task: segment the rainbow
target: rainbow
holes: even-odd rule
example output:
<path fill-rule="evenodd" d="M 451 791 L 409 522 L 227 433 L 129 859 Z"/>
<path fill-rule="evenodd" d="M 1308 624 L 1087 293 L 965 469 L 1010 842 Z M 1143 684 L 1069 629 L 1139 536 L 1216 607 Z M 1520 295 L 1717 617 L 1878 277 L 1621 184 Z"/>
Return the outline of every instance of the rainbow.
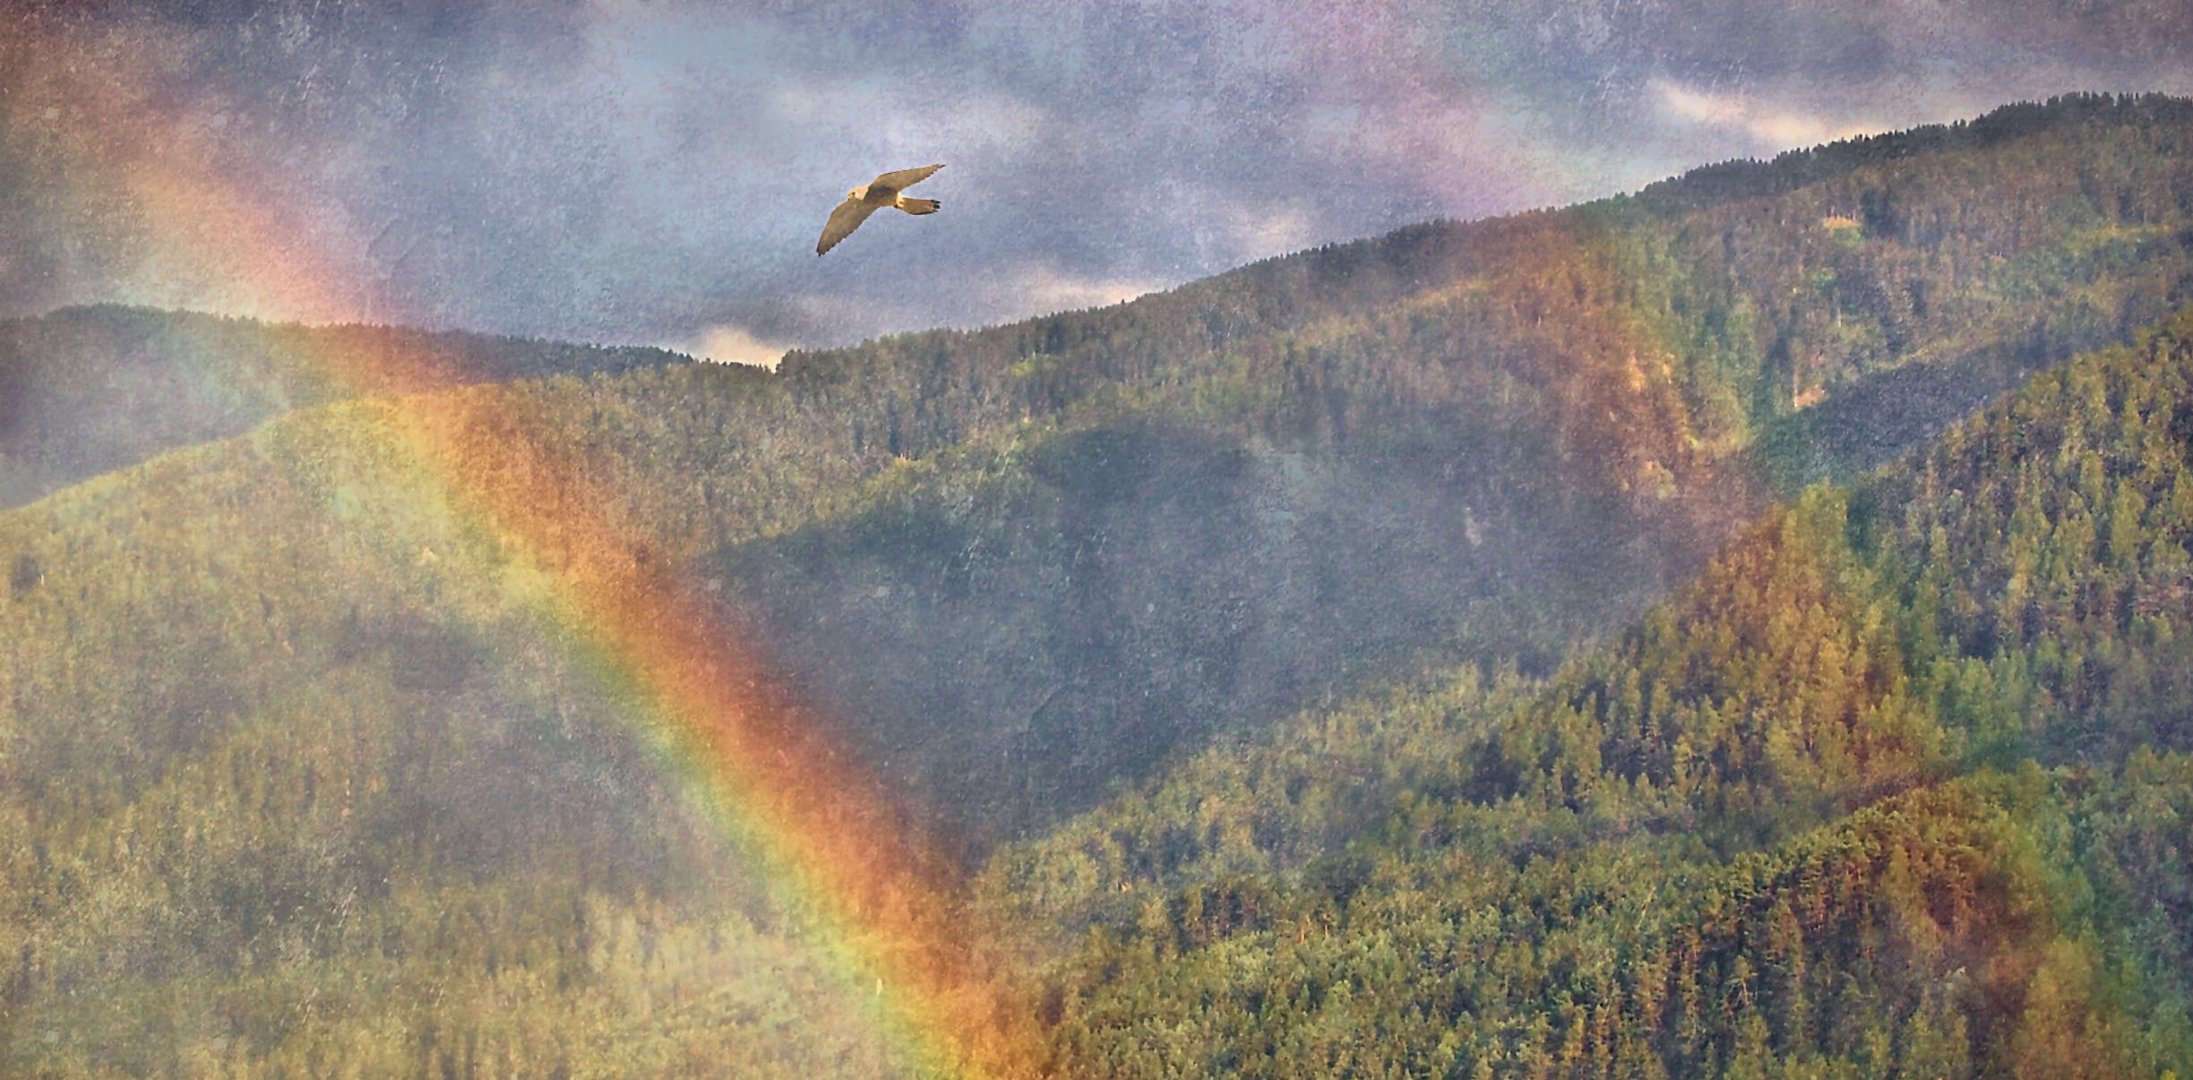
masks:
<path fill-rule="evenodd" d="M 898 807 L 828 731 L 818 730 L 708 611 L 661 572 L 632 559 L 633 543 L 594 507 L 610 504 L 548 451 L 511 440 L 491 447 L 492 467 L 479 469 L 480 442 L 465 440 L 465 395 L 436 395 L 444 386 L 423 357 L 331 349 L 298 352 L 297 362 L 360 393 L 396 395 L 387 434 L 418 467 L 417 480 L 496 535 L 516 540 L 520 555 L 549 575 L 548 612 L 637 704 L 630 713 L 649 741 L 704 791 L 733 839 L 756 852 L 778 889 L 816 916 L 815 944 L 864 999 L 873 985 L 875 1020 L 910 1061 L 976 1079 L 1030 1075 L 1040 1067 L 1035 1025 L 986 934 L 969 924 L 951 862 L 893 829 Z M 132 49 L 39 33 L 37 16 L 26 16 L 0 43 L 0 62 L 35 62 L 34 99 L 67 103 L 65 110 L 11 110 L 7 135 L 65 164 L 73 196 L 126 206 L 150 226 L 145 257 L 160 273 L 203 281 L 232 313 L 309 321 L 350 317 L 373 298 L 362 268 L 311 242 L 316 225 L 263 186 L 221 172 L 216 133 L 162 101 L 131 67 L 147 60 Z"/>

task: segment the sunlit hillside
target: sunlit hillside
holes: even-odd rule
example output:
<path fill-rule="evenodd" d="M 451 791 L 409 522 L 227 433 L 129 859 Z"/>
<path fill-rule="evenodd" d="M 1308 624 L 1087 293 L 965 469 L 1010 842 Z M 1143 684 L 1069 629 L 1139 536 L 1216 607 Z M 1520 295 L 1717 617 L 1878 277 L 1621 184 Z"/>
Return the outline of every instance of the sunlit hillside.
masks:
<path fill-rule="evenodd" d="M 1211 751 L 1176 773 L 995 861 L 986 893 L 1054 957 L 1048 979 L 1060 1074 L 1117 1076 L 1490 1075 L 2167 1076 L 2191 1060 L 2187 814 L 2193 811 L 2193 591 L 2193 309 L 2155 334 L 2044 375 L 1918 456 L 1845 487 L 1821 485 L 1752 526 L 1672 599 L 1536 688 L 1459 671 L 1447 687 L 1307 715 L 1253 746 Z"/>

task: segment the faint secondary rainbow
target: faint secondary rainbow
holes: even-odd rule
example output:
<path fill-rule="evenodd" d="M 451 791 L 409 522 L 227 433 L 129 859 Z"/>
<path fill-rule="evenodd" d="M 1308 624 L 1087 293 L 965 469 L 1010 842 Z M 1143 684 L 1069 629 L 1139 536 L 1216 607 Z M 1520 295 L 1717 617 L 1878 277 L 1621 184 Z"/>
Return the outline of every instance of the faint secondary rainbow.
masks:
<path fill-rule="evenodd" d="M 554 581 L 550 610 L 639 702 L 636 718 L 707 792 L 727 827 L 759 854 L 773 882 L 817 916 L 817 942 L 859 993 L 873 985 L 877 1018 L 908 1056 L 932 1067 L 978 1078 L 1029 1075 L 1038 1069 L 1038 1039 L 1000 960 L 968 918 L 950 865 L 895 829 L 898 807 L 846 749 L 791 702 L 750 652 L 728 638 L 707 607 L 631 556 L 634 544 L 597 509 L 610 501 L 588 490 L 581 474 L 539 447 L 509 440 L 491 445 L 495 468 L 455 468 L 483 452 L 480 439 L 466 440 L 470 395 L 421 393 L 444 385 L 424 357 L 333 348 L 300 351 L 295 360 L 365 393 L 409 392 L 392 411 L 391 437 L 420 463 L 419 482 L 447 493 L 453 505 L 517 546 Z M 360 285 L 358 268 L 297 237 L 309 232 L 279 197 L 219 171 L 213 135 L 167 110 L 117 66 L 128 50 L 86 48 L 57 34 L 36 39 L 29 18 L 0 43 L 0 58 L 35 56 L 46 64 L 41 91 L 69 104 L 78 134 L 46 133 L 70 177 L 132 207 L 146 225 L 159 265 L 206 275 L 238 306 L 263 317 L 324 319 L 350 313 L 371 290 Z"/>

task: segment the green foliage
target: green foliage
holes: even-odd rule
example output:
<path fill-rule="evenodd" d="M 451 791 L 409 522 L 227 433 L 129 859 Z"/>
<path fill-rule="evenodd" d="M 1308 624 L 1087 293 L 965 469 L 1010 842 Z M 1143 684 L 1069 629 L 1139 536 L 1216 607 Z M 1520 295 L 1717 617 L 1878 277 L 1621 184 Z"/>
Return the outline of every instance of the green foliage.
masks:
<path fill-rule="evenodd" d="M 1433 225 L 1280 259 L 1131 304 L 986 331 L 911 334 L 841 353 L 788 356 L 782 389 L 846 425 L 807 446 L 875 484 L 785 534 L 728 547 L 709 563 L 790 669 L 873 733 L 895 778 L 935 796 L 985 839 L 1043 825 L 1229 728 L 1262 729 L 1327 693 L 1346 694 L 1423 663 L 1517 660 L 1538 671 L 1686 578 L 1777 489 L 1854 470 L 1927 438 L 2028 373 L 2153 318 L 2193 270 L 2180 207 L 2151 193 L 2182 181 L 2185 110 L 2156 102 L 2076 99 L 2056 107 L 2079 121 L 1915 139 L 1891 154 L 1850 153 L 1773 193 L 1675 203 L 1655 195 L 1491 222 Z M 2050 162 L 2085 159 L 2089 141 L 2124 154 L 2123 181 L 2147 195 L 2076 218 L 2051 213 L 2081 182 Z M 1012 762 L 1005 783 L 967 761 Z"/>
<path fill-rule="evenodd" d="M 376 326 L 312 327 L 262 324 L 253 320 L 102 305 L 62 310 L 39 318 L 0 321 L 0 508 L 19 505 L 51 491 L 180 446 L 235 437 L 282 412 L 354 396 L 517 379 L 619 372 L 686 361 L 685 357 L 655 349 L 599 347 Z"/>
<path fill-rule="evenodd" d="M 1249 751 L 1216 752 L 1161 786 L 994 860 L 989 888 L 1027 924 L 1090 928 L 1050 947 L 1056 1064 L 1062 1072 L 1126 1076 L 1507 1075 L 2151 1076 L 2190 1062 L 2186 831 L 2193 781 L 2183 718 L 2193 713 L 2184 640 L 2193 606 L 2184 589 L 2193 522 L 2148 509 L 2175 499 L 2193 462 L 2193 309 L 2135 344 L 2084 357 L 1949 433 L 1932 451 L 1843 489 L 1816 488 L 1736 541 L 1697 579 L 1615 642 L 1567 665 L 1542 685 L 1476 701 L 1478 722 L 1410 723 L 1435 697 L 1358 705 Z M 1433 762 L 1369 791 L 1386 822 L 1315 851 L 1204 841 L 1117 871 L 1124 842 L 1191 821 L 1179 795 L 1204 786 L 1249 806 L 1204 814 L 1212 822 L 1319 821 L 1317 791 L 1348 786 L 1305 770 L 1282 789 L 1224 784 L 1317 756 L 1331 777 L 1372 762 Z M 1316 740 L 1358 709 L 1394 718 L 1365 725 L 1360 749 Z"/>
<path fill-rule="evenodd" d="M 550 613 L 570 567 L 641 566 L 766 635 L 809 697 L 859 713 L 852 750 L 932 799 L 1022 785 L 983 814 L 981 842 L 1027 834 L 983 871 L 979 907 L 1019 922 L 1061 1069 L 1105 1075 L 1943 1074 L 2048 1069 L 2152 1071 L 2187 1060 L 2183 844 L 2193 423 L 2182 326 L 2050 376 L 1919 463 L 1757 518 L 1771 491 L 1903 452 L 2029 373 L 2132 332 L 2182 298 L 2190 269 L 2184 103 L 2085 97 L 1761 164 L 1712 169 L 1632 198 L 1315 250 L 1114 308 L 788 357 L 777 375 L 629 353 L 367 329 L 305 330 L 106 309 L 11 323 L 0 367 L 1 498 L 0 556 L 0 1072 L 34 1074 L 889 1075 L 914 1068 L 874 1034 L 872 993 L 826 967 L 821 928 L 765 885 L 631 720 L 634 705 Z M 96 370 L 158 377 L 71 383 L 57 357 L 89 340 Z M 398 398 L 406 363 L 445 383 L 527 377 Z M 1695 583 L 1627 632 L 1620 627 L 1735 538 Z M 103 410 L 134 419 L 72 444 L 59 429 Z M 356 382 L 291 360 L 341 354 Z M 1118 789 L 1098 812 L 1033 831 Z"/>

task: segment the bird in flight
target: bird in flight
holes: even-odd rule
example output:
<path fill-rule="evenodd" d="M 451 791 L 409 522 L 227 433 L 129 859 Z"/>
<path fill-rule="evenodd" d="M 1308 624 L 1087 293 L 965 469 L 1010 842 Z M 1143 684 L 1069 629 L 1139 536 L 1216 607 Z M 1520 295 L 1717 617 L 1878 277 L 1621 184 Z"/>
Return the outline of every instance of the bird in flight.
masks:
<path fill-rule="evenodd" d="M 902 194 L 904 189 L 925 179 L 942 168 L 942 163 L 884 173 L 867 184 L 849 191 L 846 198 L 831 213 L 816 247 L 816 254 L 820 256 L 853 232 L 875 210 L 892 205 L 908 214 L 923 215 L 936 212 L 942 206 L 938 200 L 910 198 Z"/>

